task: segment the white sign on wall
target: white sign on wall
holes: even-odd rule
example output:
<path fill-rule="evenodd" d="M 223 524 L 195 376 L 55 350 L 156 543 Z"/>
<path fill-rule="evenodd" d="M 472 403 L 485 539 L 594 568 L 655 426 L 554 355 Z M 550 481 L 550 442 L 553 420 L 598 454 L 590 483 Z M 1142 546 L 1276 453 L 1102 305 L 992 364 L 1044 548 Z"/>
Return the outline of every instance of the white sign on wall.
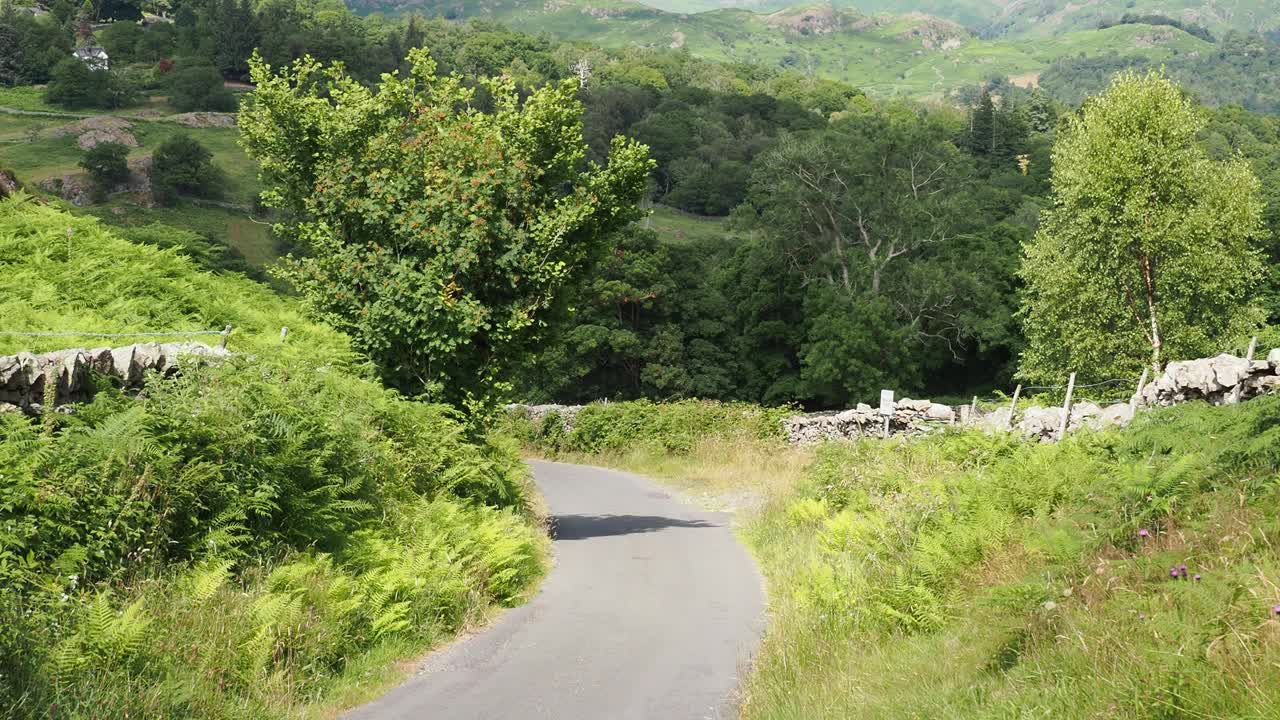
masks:
<path fill-rule="evenodd" d="M 894 393 L 892 390 L 882 390 L 880 396 L 880 401 L 879 414 L 886 416 L 892 416 L 895 410 Z"/>

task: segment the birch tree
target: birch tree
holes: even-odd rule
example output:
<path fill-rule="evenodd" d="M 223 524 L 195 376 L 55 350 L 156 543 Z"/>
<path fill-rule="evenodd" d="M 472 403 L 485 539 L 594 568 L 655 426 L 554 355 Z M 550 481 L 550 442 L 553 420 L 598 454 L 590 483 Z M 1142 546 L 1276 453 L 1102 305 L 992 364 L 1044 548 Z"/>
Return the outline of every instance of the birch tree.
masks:
<path fill-rule="evenodd" d="M 1085 379 L 1136 375 L 1145 363 L 1158 373 L 1168 360 L 1215 354 L 1262 317 L 1255 300 L 1262 264 L 1258 248 L 1266 236 L 1259 182 L 1243 159 L 1213 163 L 1196 139 L 1205 122 L 1204 114 L 1177 86 L 1160 74 L 1119 74 L 1106 93 L 1087 102 L 1080 112 L 1069 118 L 1053 151 L 1053 205 L 1043 213 L 1040 231 L 1026 247 L 1022 274 L 1027 286 L 1021 311 L 1027 340 L 1019 374 L 1030 380 L 1058 379 L 1075 370 Z"/>

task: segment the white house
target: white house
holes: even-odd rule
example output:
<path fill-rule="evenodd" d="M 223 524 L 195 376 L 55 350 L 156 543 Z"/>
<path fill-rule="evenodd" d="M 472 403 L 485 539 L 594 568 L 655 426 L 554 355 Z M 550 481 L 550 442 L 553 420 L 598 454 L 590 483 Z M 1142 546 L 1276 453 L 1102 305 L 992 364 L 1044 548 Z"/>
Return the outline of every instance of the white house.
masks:
<path fill-rule="evenodd" d="M 109 57 L 107 53 L 103 48 L 94 46 L 76 48 L 73 52 L 73 56 L 85 63 L 92 71 L 105 71 L 109 69 Z"/>

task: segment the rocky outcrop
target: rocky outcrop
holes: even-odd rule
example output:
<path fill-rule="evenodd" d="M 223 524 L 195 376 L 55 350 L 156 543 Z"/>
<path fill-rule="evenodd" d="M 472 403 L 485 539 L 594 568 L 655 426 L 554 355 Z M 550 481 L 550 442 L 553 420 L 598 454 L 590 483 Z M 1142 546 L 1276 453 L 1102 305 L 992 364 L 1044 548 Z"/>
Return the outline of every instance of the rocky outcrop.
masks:
<path fill-rule="evenodd" d="M 22 187 L 18 181 L 15 174 L 10 171 L 0 167 L 0 201 L 17 193 Z"/>
<path fill-rule="evenodd" d="M 23 353 L 0 357 L 0 411 L 38 414 L 42 411 L 48 382 L 54 383 L 54 401 L 57 407 L 86 400 L 92 395 L 94 385 L 90 380 L 92 374 L 108 378 L 121 387 L 135 389 L 140 387 L 149 371 L 171 376 L 181 365 L 194 361 L 201 362 L 229 357 L 227 349 L 191 342 L 177 343 L 144 343 L 115 348 L 71 349 L 41 354 Z"/>
<path fill-rule="evenodd" d="M 128 173 L 124 179 L 107 190 L 107 194 L 129 193 L 133 203 L 145 208 L 155 207 L 155 203 L 152 195 L 150 176 L 152 165 L 152 156 L 148 154 L 127 159 Z M 68 173 L 63 175 L 47 178 L 39 183 L 41 189 L 56 195 L 78 207 L 84 207 L 94 204 L 94 181 L 85 173 Z"/>
<path fill-rule="evenodd" d="M 96 116 L 68 124 L 50 131 L 52 137 L 76 136 L 76 145 L 83 150 L 89 150 L 104 142 L 117 143 L 134 149 L 140 145 L 132 133 L 133 125 L 126 120 L 113 116 Z"/>

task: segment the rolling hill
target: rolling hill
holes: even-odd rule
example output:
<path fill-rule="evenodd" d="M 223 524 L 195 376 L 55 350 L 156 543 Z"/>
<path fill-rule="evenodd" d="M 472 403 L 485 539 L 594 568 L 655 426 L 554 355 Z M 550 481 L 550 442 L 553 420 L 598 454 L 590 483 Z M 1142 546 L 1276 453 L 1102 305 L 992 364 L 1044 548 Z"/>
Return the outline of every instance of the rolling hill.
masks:
<path fill-rule="evenodd" d="M 528 32 L 544 32 L 557 39 L 586 41 L 609 47 L 676 48 L 714 60 L 762 64 L 847 81 L 879 96 L 898 95 L 938 99 L 957 89 L 1005 76 L 1030 86 L 1059 58 L 1115 52 L 1120 57 L 1157 62 L 1209 52 L 1214 45 L 1175 27 L 1129 24 L 1104 29 L 1078 30 L 1042 38 L 983 39 L 960 23 L 926 14 L 871 14 L 824 5 L 797 6 L 769 12 L 730 8 L 688 14 L 669 12 L 628 0 L 552 0 L 548 2 L 504 0 L 476 3 L 386 0 L 356 0 L 358 11 L 418 12 L 455 19 L 482 18 L 496 20 Z"/>
<path fill-rule="evenodd" d="M 869 13 L 884 12 L 901 13 L 922 12 L 963 24 L 981 34 L 1015 37 L 1041 37 L 1079 30 L 1096 28 L 1100 22 L 1114 21 L 1126 14 L 1141 15 L 1160 15 L 1185 23 L 1202 26 L 1215 33 L 1228 31 L 1265 32 L 1280 29 L 1280 4 L 1269 0 L 1090 0 L 1086 2 L 1067 0 L 835 0 L 831 6 Z M 738 7 L 761 11 L 775 11 L 789 4 L 783 0 L 645 0 L 645 4 L 670 12 L 683 13 L 701 12 L 729 7 Z"/>

